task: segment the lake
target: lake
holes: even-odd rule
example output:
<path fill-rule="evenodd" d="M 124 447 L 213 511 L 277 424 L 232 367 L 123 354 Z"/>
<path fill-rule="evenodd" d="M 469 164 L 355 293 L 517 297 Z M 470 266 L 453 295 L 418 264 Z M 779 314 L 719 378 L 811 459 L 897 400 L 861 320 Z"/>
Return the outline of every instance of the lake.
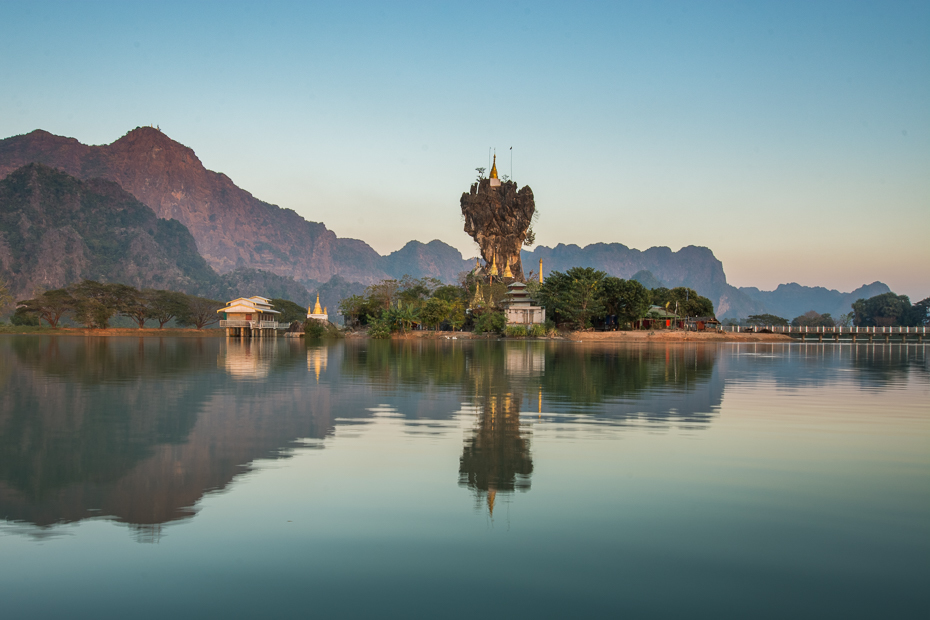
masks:
<path fill-rule="evenodd" d="M 487 617 L 922 618 L 930 614 L 930 368 L 925 345 L 818 344 L 592 345 L 557 341 L 351 340 L 319 345 L 285 338 L 250 342 L 222 339 L 2 336 L 0 340 L 0 599 L 3 618 L 192 616 Z"/>

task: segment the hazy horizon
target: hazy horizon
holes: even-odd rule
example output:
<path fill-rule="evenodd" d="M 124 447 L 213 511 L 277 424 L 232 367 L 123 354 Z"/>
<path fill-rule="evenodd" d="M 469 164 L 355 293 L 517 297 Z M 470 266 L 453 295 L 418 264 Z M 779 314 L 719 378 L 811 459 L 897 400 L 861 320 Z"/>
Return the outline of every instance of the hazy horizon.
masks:
<path fill-rule="evenodd" d="M 136 126 L 156 124 L 171 138 L 192 148 L 207 168 L 224 173 L 254 196 L 323 223 L 340 236 L 362 239 L 384 255 L 411 241 L 439 239 L 472 256 L 476 246 L 462 230 L 458 200 L 487 160 L 489 146 L 498 148 L 500 174 L 512 174 L 519 184 L 532 186 L 540 215 L 536 227 L 538 245 L 620 243 L 632 248 L 706 246 L 722 261 L 730 284 L 770 290 L 789 281 L 848 292 L 878 279 L 916 302 L 930 295 L 930 245 L 925 241 L 930 212 L 930 11 L 926 4 L 823 3 L 585 4 L 566 10 L 559 5 L 490 3 L 464 6 L 352 4 L 77 4 L 9 5 L 0 28 L 0 76 L 7 88 L 0 98 L 0 138 L 42 129 L 90 144 L 110 143 Z"/>

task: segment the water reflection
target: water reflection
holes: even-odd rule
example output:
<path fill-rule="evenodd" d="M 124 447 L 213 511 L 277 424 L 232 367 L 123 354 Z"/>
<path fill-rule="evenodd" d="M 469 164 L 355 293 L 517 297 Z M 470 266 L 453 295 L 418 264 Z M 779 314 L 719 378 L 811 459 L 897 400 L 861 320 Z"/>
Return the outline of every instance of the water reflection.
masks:
<path fill-rule="evenodd" d="M 620 428 L 641 423 L 657 429 L 684 428 L 699 431 L 714 423 L 727 383 L 765 379 L 787 387 L 851 379 L 864 389 L 889 389 L 913 372 L 928 373 L 922 346 L 812 345 L 609 347 L 547 342 L 348 341 L 318 347 L 296 339 L 260 341 L 164 338 L 77 338 L 28 336 L 0 338 L 0 515 L 9 521 L 43 527 L 91 518 L 107 518 L 132 525 L 137 540 L 155 542 L 163 533 L 160 525 L 193 517 L 204 494 L 223 490 L 258 459 L 285 458 L 311 438 L 317 447 L 341 425 L 369 421 L 386 406 L 405 422 L 453 420 L 464 411 L 474 413 L 474 423 L 462 439 L 457 480 L 492 511 L 499 494 L 530 489 L 534 466 L 530 423 L 572 422 L 564 428 L 576 431 L 592 424 Z M 439 424 L 442 433 L 457 432 Z"/>
<path fill-rule="evenodd" d="M 481 347 L 477 349 L 478 359 L 468 365 L 467 389 L 478 413 L 474 429 L 465 439 L 459 470 L 459 484 L 474 491 L 479 501 L 484 500 L 492 518 L 497 493 L 511 493 L 516 490 L 529 491 L 533 467 L 528 426 L 520 422 L 520 408 L 529 379 L 542 376 L 545 368 L 544 348 L 538 343 L 507 343 L 502 347 Z"/>

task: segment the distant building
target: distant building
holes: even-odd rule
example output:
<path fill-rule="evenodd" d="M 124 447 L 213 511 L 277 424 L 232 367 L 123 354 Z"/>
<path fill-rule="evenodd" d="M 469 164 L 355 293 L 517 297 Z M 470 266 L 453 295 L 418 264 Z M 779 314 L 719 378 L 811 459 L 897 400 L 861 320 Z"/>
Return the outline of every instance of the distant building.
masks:
<path fill-rule="evenodd" d="M 509 284 L 504 302 L 506 319 L 508 324 L 529 326 L 535 324 L 541 324 L 545 322 L 545 311 L 542 307 L 534 305 L 526 289 L 526 284 L 516 281 Z"/>
<path fill-rule="evenodd" d="M 226 319 L 220 321 L 220 326 L 226 328 L 226 336 L 257 337 L 273 337 L 278 326 L 277 317 L 281 312 L 273 309 L 270 299 L 258 296 L 244 298 L 238 298 L 227 303 L 225 307 L 216 312 L 225 313 Z"/>
<path fill-rule="evenodd" d="M 679 323 L 680 316 L 669 311 L 665 308 L 657 305 L 653 305 L 648 310 L 645 317 L 633 323 L 635 328 L 640 329 L 652 329 L 669 328 Z"/>

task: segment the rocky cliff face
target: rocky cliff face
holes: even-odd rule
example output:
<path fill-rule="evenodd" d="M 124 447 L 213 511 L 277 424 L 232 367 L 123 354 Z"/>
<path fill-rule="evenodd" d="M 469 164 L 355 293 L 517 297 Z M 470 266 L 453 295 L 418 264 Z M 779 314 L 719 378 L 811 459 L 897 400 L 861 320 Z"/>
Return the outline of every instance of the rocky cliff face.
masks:
<path fill-rule="evenodd" d="M 818 287 L 810 287 L 792 283 L 779 285 L 774 291 L 762 291 L 754 287 L 741 287 L 740 291 L 763 304 L 769 313 L 791 320 L 811 310 L 821 313 L 829 313 L 835 318 L 851 312 L 851 304 L 860 299 L 865 299 L 891 291 L 885 283 L 875 282 L 868 285 L 864 285 L 849 293 Z"/>
<path fill-rule="evenodd" d="M 191 149 L 172 140 L 156 128 L 135 128 L 111 145 L 87 146 L 74 139 L 58 136 L 40 130 L 0 141 L 0 178 L 29 163 L 38 162 L 60 169 L 80 179 L 101 178 L 115 182 L 153 210 L 159 217 L 176 219 L 189 229 L 201 254 L 218 272 L 223 273 L 242 267 L 260 269 L 302 281 L 326 281 L 337 273 L 350 280 L 369 283 L 388 276 L 380 267 L 381 256 L 362 241 L 339 238 L 322 224 L 305 220 L 293 211 L 263 202 L 236 186 L 227 176 L 206 169 Z"/>
<path fill-rule="evenodd" d="M 629 279 L 641 271 L 647 271 L 667 287 L 688 286 L 712 300 L 718 317 L 741 317 L 764 312 L 764 306 L 727 283 L 722 264 L 707 247 L 687 246 L 675 252 L 666 247 L 655 247 L 642 251 L 629 248 L 621 244 L 608 244 L 600 243 L 583 247 L 560 244 L 553 248 L 539 246 L 531 252 L 524 252 L 524 261 L 535 265 L 541 257 L 544 261 L 544 274 L 554 271 L 563 271 L 574 266 L 593 267 L 604 271 L 613 276 Z"/>
<path fill-rule="evenodd" d="M 535 210 L 533 191 L 527 186 L 517 191 L 517 184 L 508 180 L 495 187 L 490 186 L 491 179 L 482 179 L 472 185 L 470 191 L 463 193 L 460 200 L 461 210 L 465 220 L 464 230 L 477 242 L 486 265 L 495 266 L 501 275 L 508 266 L 515 280 L 524 281 L 521 257 L 521 250 L 530 228 Z"/>
<path fill-rule="evenodd" d="M 97 280 L 124 283 L 139 287 L 166 288 L 193 293 L 220 286 L 220 279 L 198 253 L 193 238 L 184 226 L 175 220 L 160 219 L 152 211 L 114 183 L 98 179 L 82 182 L 60 171 L 38 164 L 31 164 L 12 173 L 0 182 L 0 274 L 10 281 L 13 294 L 19 299 L 33 295 L 33 291 L 62 287 L 85 278 Z"/>

